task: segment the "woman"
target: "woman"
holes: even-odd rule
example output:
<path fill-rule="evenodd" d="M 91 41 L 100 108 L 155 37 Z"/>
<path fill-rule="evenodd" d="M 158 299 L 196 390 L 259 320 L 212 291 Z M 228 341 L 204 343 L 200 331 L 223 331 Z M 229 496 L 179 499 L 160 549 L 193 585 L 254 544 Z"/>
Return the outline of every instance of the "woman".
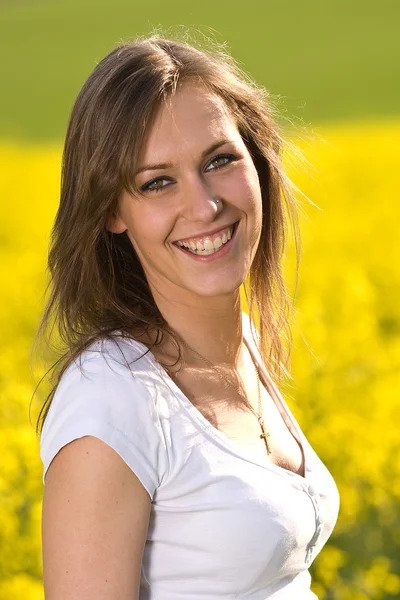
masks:
<path fill-rule="evenodd" d="M 71 115 L 64 149 L 61 200 L 54 227 L 49 262 L 52 290 L 39 331 L 53 323 L 66 347 L 41 432 L 41 457 L 44 465 L 43 532 L 44 583 L 46 598 L 103 599 L 211 600 L 224 597 L 256 600 L 311 599 L 309 566 L 330 535 L 337 517 L 339 500 L 335 482 L 306 439 L 278 390 L 286 362 L 282 331 L 287 321 L 287 301 L 280 266 L 284 243 L 286 213 L 295 217 L 295 204 L 281 166 L 281 140 L 266 95 L 244 77 L 226 55 L 199 50 L 186 44 L 155 37 L 116 48 L 97 65 L 81 90 Z M 239 289 L 246 279 L 250 318 L 243 314 Z"/>

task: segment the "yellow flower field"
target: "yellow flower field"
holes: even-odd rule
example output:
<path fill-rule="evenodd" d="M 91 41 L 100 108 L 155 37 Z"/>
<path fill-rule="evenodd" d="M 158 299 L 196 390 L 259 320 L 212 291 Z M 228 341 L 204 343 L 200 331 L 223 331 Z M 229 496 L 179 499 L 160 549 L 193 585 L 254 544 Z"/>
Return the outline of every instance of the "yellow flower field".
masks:
<path fill-rule="evenodd" d="M 312 567 L 313 588 L 321 600 L 378 600 L 400 598 L 400 568 L 398 558 L 400 542 L 400 367 L 400 252 L 398 230 L 397 156 L 400 143 L 400 123 L 383 121 L 374 123 L 349 123 L 314 130 L 308 137 L 296 141 L 311 165 L 289 165 L 289 171 L 297 186 L 318 206 L 314 207 L 300 197 L 304 213 L 301 218 L 303 247 L 297 296 L 292 357 L 292 381 L 283 391 L 312 445 L 334 475 L 341 494 L 341 508 L 334 534 Z M 0 285 L 1 289 L 0 322 L 2 345 L 0 368 L 0 600 L 39 600 L 43 599 L 40 527 L 41 520 L 42 470 L 34 425 L 46 390 L 38 393 L 28 413 L 35 382 L 29 362 L 30 346 L 39 317 L 46 280 L 45 269 L 48 239 L 58 200 L 61 147 L 19 146 L 5 140 L 0 146 L 0 196 L 2 204 L 0 235 Z M 293 259 L 289 251 L 286 268 L 289 285 L 293 279 Z"/>

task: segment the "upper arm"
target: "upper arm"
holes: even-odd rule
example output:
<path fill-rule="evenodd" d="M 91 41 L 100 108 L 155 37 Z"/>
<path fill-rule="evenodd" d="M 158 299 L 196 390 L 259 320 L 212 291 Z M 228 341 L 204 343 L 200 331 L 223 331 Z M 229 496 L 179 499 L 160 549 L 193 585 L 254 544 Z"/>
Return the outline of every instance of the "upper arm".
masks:
<path fill-rule="evenodd" d="M 117 452 L 98 438 L 91 436 L 86 436 L 75 440 L 66 445 L 56 454 L 46 473 L 42 517 L 43 565 L 45 600 L 136 600 L 139 596 L 141 564 L 148 526 L 151 506 L 150 496 L 139 480 Z"/>

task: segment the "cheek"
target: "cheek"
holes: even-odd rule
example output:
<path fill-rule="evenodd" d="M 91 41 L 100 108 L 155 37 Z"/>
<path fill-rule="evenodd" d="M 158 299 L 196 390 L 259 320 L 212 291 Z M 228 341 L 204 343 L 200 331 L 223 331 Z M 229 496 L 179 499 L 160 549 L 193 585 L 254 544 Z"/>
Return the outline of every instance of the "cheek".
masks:
<path fill-rule="evenodd" d="M 262 195 L 257 172 L 252 162 L 244 171 L 240 180 L 236 182 L 236 188 L 243 210 L 253 217 L 256 221 L 261 223 L 262 215 Z"/>
<path fill-rule="evenodd" d="M 242 180 L 242 184 L 240 192 L 242 199 L 242 210 L 247 214 L 247 229 L 251 248 L 253 253 L 255 252 L 260 239 L 262 227 L 262 194 L 257 171 L 252 162 L 251 163 L 246 170 L 245 175 Z"/>
<path fill-rule="evenodd" d="M 137 206 L 129 215 L 128 229 L 130 238 L 135 249 L 139 254 L 154 255 L 164 244 L 170 232 L 173 225 L 173 220 L 169 218 L 168 211 L 163 210 L 159 207 L 151 207 L 143 204 Z"/>

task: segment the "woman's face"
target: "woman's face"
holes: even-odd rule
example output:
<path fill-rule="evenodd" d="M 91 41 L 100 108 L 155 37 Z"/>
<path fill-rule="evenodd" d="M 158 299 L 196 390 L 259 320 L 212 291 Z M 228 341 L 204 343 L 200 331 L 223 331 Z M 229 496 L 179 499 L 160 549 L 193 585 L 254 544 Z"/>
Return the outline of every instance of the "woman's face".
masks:
<path fill-rule="evenodd" d="M 262 205 L 260 185 L 254 164 L 233 119 L 220 99 L 200 86 L 183 85 L 169 102 L 161 107 L 147 136 L 136 174 L 136 183 L 142 194 L 133 196 L 124 190 L 120 198 L 119 215 L 109 227 L 116 234 L 126 230 L 141 262 L 156 301 L 158 293 L 171 300 L 182 301 L 189 296 L 208 297 L 232 294 L 244 281 L 252 263 L 260 237 L 262 218 Z"/>

